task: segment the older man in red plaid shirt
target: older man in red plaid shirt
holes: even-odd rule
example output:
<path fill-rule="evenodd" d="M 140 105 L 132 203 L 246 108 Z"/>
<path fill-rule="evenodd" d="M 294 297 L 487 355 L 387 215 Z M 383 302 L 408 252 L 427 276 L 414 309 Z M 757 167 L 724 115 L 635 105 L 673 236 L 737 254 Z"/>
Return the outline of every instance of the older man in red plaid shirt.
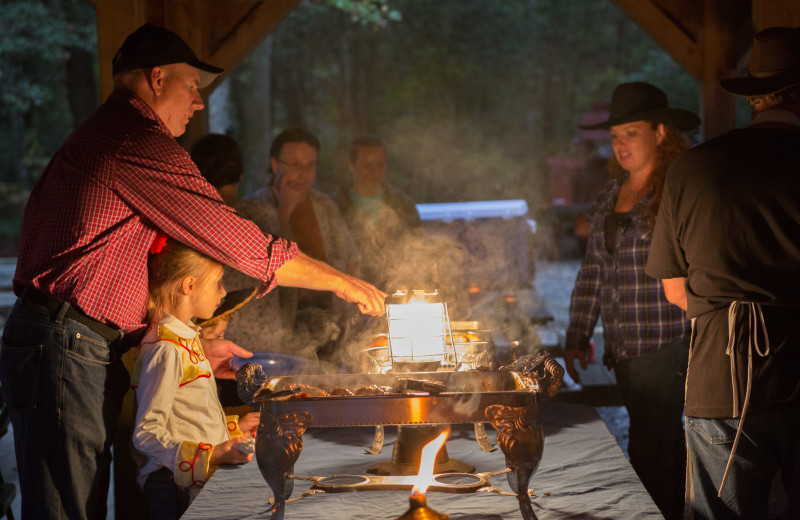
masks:
<path fill-rule="evenodd" d="M 120 360 L 121 346 L 143 328 L 148 291 L 147 255 L 158 231 L 261 281 L 260 296 L 280 284 L 333 292 L 371 315 L 382 313 L 385 294 L 371 285 L 340 272 L 301 253 L 292 241 L 263 234 L 254 224 L 239 217 L 204 178 L 174 138 L 182 134 L 193 113 L 205 107 L 198 91 L 223 71 L 199 60 L 185 42 L 172 31 L 146 24 L 129 36 L 113 59 L 114 91 L 100 108 L 70 136 L 49 164 L 33 191 L 25 211 L 14 289 L 19 298 L 5 326 L 0 361 L 0 382 L 12 415 L 24 518 L 105 518 L 113 428 L 129 381 Z M 248 352 L 225 340 L 203 342 L 217 375 L 232 375 L 228 361 L 233 354 L 249 356 Z"/>

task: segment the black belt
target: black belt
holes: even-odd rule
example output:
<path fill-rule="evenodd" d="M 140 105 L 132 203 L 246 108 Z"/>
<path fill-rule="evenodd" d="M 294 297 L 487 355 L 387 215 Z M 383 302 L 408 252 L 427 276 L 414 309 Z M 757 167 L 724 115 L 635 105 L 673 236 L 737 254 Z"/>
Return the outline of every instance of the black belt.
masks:
<path fill-rule="evenodd" d="M 122 331 L 100 322 L 89 317 L 77 308 L 71 304 L 30 286 L 26 286 L 22 295 L 19 299 L 21 305 L 30 310 L 41 313 L 44 310 L 50 311 L 54 313 L 58 313 L 62 316 L 67 317 L 84 325 L 104 338 L 110 343 L 113 343 L 120 339 L 123 335 Z M 61 311 L 66 307 L 66 310 Z"/>

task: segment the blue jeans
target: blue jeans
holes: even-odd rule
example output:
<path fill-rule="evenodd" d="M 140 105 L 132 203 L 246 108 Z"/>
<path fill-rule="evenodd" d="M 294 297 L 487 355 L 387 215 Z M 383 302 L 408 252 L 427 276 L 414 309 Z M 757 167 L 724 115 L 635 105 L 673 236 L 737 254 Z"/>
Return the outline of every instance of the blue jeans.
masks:
<path fill-rule="evenodd" d="M 694 417 L 686 417 L 689 458 L 689 497 L 694 519 L 748 519 L 766 519 L 768 515 L 768 502 L 771 484 L 779 469 L 789 502 L 788 518 L 800 518 L 800 408 L 768 412 L 747 412 L 732 468 L 721 499 L 717 496 L 739 423 L 739 419 L 706 419 Z"/>
<path fill-rule="evenodd" d="M 129 378 L 119 358 L 112 355 L 107 340 L 84 325 L 56 312 L 42 313 L 23 307 L 17 302 L 4 328 L 0 358 L 0 384 L 11 414 L 22 501 L 22 518 L 27 519 L 105 519 L 113 434 L 124 393 L 129 384 Z"/>
<path fill-rule="evenodd" d="M 664 516 L 669 520 L 683 518 L 684 508 L 686 464 L 686 444 L 683 421 L 685 381 L 689 349 L 689 338 L 664 346 L 656 352 L 619 361 L 614 369 L 621 396 L 630 416 L 629 445 L 628 449 L 631 464 L 645 487 Z"/>
<path fill-rule="evenodd" d="M 150 520 L 178 520 L 188 508 L 191 502 L 190 491 L 175 484 L 173 473 L 164 467 L 148 476 L 143 489 L 150 509 Z"/>

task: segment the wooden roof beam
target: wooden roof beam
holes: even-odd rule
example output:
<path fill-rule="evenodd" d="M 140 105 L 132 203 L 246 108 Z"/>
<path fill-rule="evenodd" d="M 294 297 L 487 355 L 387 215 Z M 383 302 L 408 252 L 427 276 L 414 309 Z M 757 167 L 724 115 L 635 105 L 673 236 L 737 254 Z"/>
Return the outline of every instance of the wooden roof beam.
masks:
<path fill-rule="evenodd" d="M 703 75 L 703 60 L 701 51 L 693 35 L 689 34 L 654 4 L 650 1 L 636 0 L 612 0 L 615 5 L 633 21 L 638 25 L 688 73 L 698 82 L 702 81 Z"/>
<path fill-rule="evenodd" d="M 736 56 L 737 40 L 737 20 L 736 13 L 726 5 L 730 0 L 705 0 L 703 5 L 704 9 L 703 24 L 701 35 L 703 54 L 703 77 L 701 83 L 700 107 L 703 138 L 708 139 L 720 135 L 735 127 L 735 97 L 722 89 L 720 85 L 720 79 L 735 76 L 740 56 Z"/>
<path fill-rule="evenodd" d="M 209 93 L 288 16 L 301 0 L 236 0 L 236 4 L 252 4 L 242 17 L 230 27 L 220 27 L 212 13 L 215 8 L 223 8 L 224 1 L 218 0 L 96 0 L 101 98 L 105 98 L 112 90 L 111 63 L 114 54 L 121 45 L 125 37 L 145 22 L 149 22 L 169 28 L 183 37 L 201 59 L 226 70 L 204 93 Z"/>
<path fill-rule="evenodd" d="M 273 0 L 269 1 L 256 1 L 247 14 L 219 41 L 212 45 L 208 58 L 212 64 L 223 64 L 225 71 L 209 88 L 209 93 L 224 79 L 226 75 L 247 57 L 288 15 L 299 4 L 300 0 Z"/>

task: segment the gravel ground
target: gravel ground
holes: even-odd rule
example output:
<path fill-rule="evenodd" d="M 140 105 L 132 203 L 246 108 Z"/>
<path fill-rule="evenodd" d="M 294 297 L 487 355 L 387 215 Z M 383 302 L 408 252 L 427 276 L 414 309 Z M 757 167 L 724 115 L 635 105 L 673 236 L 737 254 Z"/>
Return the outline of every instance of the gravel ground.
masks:
<path fill-rule="evenodd" d="M 554 318 L 547 328 L 547 334 L 557 334 L 563 345 L 563 337 L 569 321 L 569 308 L 570 298 L 581 260 L 548 261 L 537 262 L 536 280 L 535 285 L 538 294 L 547 309 Z M 622 406 L 601 406 L 596 409 L 627 456 L 629 420 L 627 410 Z M 589 367 L 591 370 L 581 375 L 587 389 L 592 384 L 614 384 L 614 375 L 599 364 L 603 354 L 602 325 L 597 325 L 593 339 L 595 344 L 597 364 Z"/>

